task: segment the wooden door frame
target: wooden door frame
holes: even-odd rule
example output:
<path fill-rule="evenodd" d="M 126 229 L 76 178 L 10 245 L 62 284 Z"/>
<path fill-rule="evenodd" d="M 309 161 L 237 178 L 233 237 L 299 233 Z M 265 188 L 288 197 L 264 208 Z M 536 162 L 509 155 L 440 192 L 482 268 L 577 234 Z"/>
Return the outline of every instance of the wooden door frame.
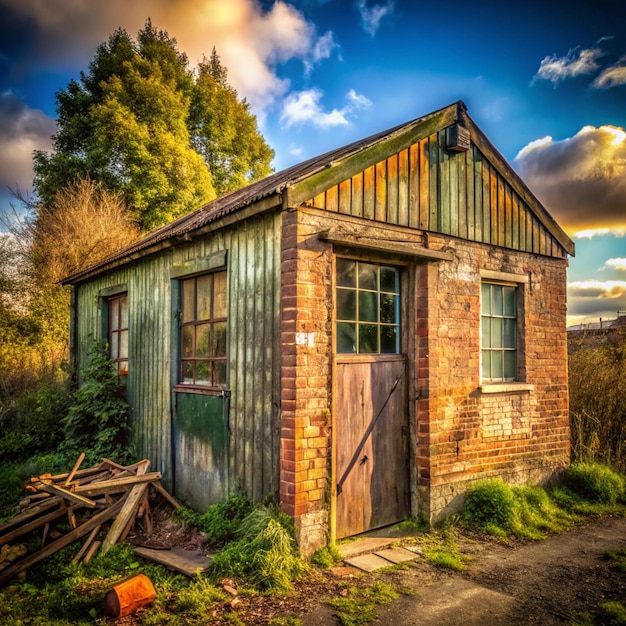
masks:
<path fill-rule="evenodd" d="M 358 261 L 389 265 L 400 268 L 401 328 L 401 354 L 405 357 L 406 395 L 406 416 L 409 442 L 407 453 L 409 468 L 408 484 L 410 501 L 409 509 L 412 516 L 416 512 L 416 473 L 415 469 L 416 453 L 416 432 L 415 403 L 410 400 L 416 396 L 415 386 L 417 364 L 415 359 L 416 351 L 416 272 L 414 259 L 408 260 L 405 256 L 386 253 L 376 254 L 365 254 L 361 251 L 341 246 L 334 247 L 331 265 L 331 301 L 332 305 L 331 324 L 331 443 L 329 523 L 329 540 L 333 545 L 337 540 L 337 441 L 335 423 L 337 416 L 335 412 L 337 389 L 336 315 L 336 263 L 337 257 L 352 259 Z M 339 362 L 349 358 L 352 362 L 364 362 L 376 360 L 374 355 L 356 355 L 347 354 L 339 356 Z"/>

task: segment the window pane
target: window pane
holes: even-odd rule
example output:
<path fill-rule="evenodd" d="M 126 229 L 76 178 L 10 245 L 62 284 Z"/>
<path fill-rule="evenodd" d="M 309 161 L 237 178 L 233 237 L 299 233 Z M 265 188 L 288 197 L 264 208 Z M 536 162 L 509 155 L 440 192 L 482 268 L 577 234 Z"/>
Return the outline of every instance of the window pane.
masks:
<path fill-rule="evenodd" d="M 119 330 L 119 311 L 120 299 L 116 298 L 109 301 L 109 327 L 111 331 Z"/>
<path fill-rule="evenodd" d="M 359 305 L 359 313 L 358 315 L 359 321 L 376 322 L 378 321 L 378 300 L 377 293 L 373 292 L 360 291 L 358 295 Z"/>
<path fill-rule="evenodd" d="M 210 349 L 210 334 L 211 324 L 202 324 L 196 326 L 196 348 L 194 356 L 204 358 L 211 356 Z"/>
<path fill-rule="evenodd" d="M 381 294 L 380 319 L 380 323 L 398 323 L 399 321 L 397 317 L 398 309 L 399 297 L 391 294 Z"/>
<path fill-rule="evenodd" d="M 378 266 L 373 264 L 359 263 L 358 266 L 358 287 L 361 289 L 365 289 L 378 290 Z"/>
<path fill-rule="evenodd" d="M 492 379 L 501 380 L 503 376 L 503 351 L 492 351 L 491 355 L 492 363 Z"/>
<path fill-rule="evenodd" d="M 195 383 L 199 385 L 211 385 L 211 361 L 197 361 L 195 367 Z"/>
<path fill-rule="evenodd" d="M 516 353 L 513 351 L 505 351 L 504 354 L 504 379 L 514 379 L 516 376 Z"/>
<path fill-rule="evenodd" d="M 227 317 L 227 272 L 219 272 L 214 275 L 214 287 L 213 296 L 214 300 L 213 304 L 214 308 L 213 313 L 213 318 L 223 318 Z"/>
<path fill-rule="evenodd" d="M 359 324 L 359 353 L 378 353 L 378 326 L 369 324 Z"/>
<path fill-rule="evenodd" d="M 184 361 L 182 365 L 182 378 L 184 383 L 193 383 L 193 362 L 189 361 Z"/>
<path fill-rule="evenodd" d="M 214 385 L 225 386 L 227 382 L 226 377 L 226 361 L 215 361 L 213 364 L 213 370 L 214 378 L 213 383 Z"/>
<path fill-rule="evenodd" d="M 120 328 L 128 328 L 128 296 L 124 296 L 119 299 L 120 305 Z"/>
<path fill-rule="evenodd" d="M 398 339 L 398 328 L 395 326 L 383 326 L 381 329 L 381 343 L 380 352 L 387 354 L 395 354 L 399 352 Z"/>
<path fill-rule="evenodd" d="M 197 278 L 196 296 L 197 300 L 197 320 L 207 320 L 211 318 L 211 288 L 213 280 L 213 276 L 209 274 L 210 275 L 202 276 Z"/>
<path fill-rule="evenodd" d="M 356 353 L 356 324 L 352 323 L 345 323 L 341 322 L 337 324 L 337 353 Z"/>
<path fill-rule="evenodd" d="M 109 353 L 110 351 L 109 357 L 114 360 L 119 359 L 119 333 L 115 332 L 111 337 L 111 340 L 109 348 Z"/>
<path fill-rule="evenodd" d="M 502 287 L 498 285 L 491 285 L 492 289 L 491 290 L 492 299 L 491 306 L 491 314 L 500 316 L 503 315 Z"/>
<path fill-rule="evenodd" d="M 210 355 L 212 357 L 226 357 L 226 322 L 218 322 L 213 324 L 212 345 Z"/>
<path fill-rule="evenodd" d="M 195 280 L 189 280 L 183 281 L 182 286 L 182 321 L 186 322 L 194 320 L 195 311 L 194 306 Z"/>
<path fill-rule="evenodd" d="M 487 315 L 491 314 L 491 285 L 484 282 L 481 286 L 481 310 L 482 314 Z"/>
<path fill-rule="evenodd" d="M 183 326 L 181 333 L 181 349 L 183 357 L 193 357 L 193 326 Z"/>
<path fill-rule="evenodd" d="M 482 350 L 482 378 L 487 379 L 491 379 L 491 353 L 487 350 Z"/>
<path fill-rule="evenodd" d="M 385 292 L 392 293 L 399 293 L 398 278 L 398 273 L 396 269 L 391 267 L 380 267 L 380 281 L 381 285 L 380 290 Z"/>
<path fill-rule="evenodd" d="M 345 259 L 337 259 L 337 286 L 346 287 L 356 287 L 356 283 L 355 279 L 356 273 L 356 262 Z"/>
<path fill-rule="evenodd" d="M 516 348 L 516 319 L 503 319 L 503 340 L 504 344 L 503 347 L 508 348 Z"/>
<path fill-rule="evenodd" d="M 503 307 L 505 316 L 514 317 L 516 316 L 516 287 L 503 287 Z"/>
<path fill-rule="evenodd" d="M 491 348 L 502 348 L 502 324 L 503 320 L 500 318 L 491 318 Z"/>
<path fill-rule="evenodd" d="M 128 359 L 128 331 L 124 330 L 119 333 L 120 344 L 119 347 L 119 358 Z"/>
<path fill-rule="evenodd" d="M 481 320 L 481 337 L 482 347 L 487 348 L 492 347 L 491 342 L 491 318 L 487 317 L 483 317 Z"/>
<path fill-rule="evenodd" d="M 356 320 L 356 291 L 344 289 L 337 289 L 337 319 L 344 320 Z"/>
<path fill-rule="evenodd" d="M 128 361 L 124 360 L 125 361 L 119 361 L 118 364 L 118 375 L 127 375 L 128 373 Z"/>

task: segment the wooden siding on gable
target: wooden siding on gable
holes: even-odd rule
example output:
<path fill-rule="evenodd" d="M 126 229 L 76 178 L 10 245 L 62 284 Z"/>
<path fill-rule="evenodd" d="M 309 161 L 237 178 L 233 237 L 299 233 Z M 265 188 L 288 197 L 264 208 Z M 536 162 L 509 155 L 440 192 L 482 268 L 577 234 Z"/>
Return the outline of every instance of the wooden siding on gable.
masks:
<path fill-rule="evenodd" d="M 133 432 L 140 454 L 150 458 L 154 468 L 164 473 L 165 481 L 171 481 L 171 429 L 173 373 L 177 371 L 176 357 L 173 353 L 177 338 L 173 337 L 171 269 L 226 250 L 228 255 L 227 267 L 229 291 L 228 335 L 229 385 L 230 393 L 228 475 L 231 489 L 241 488 L 251 497 L 259 500 L 278 490 L 280 439 L 278 361 L 280 322 L 280 257 L 281 213 L 271 211 L 215 233 L 211 233 L 124 266 L 76 287 L 77 299 L 76 341 L 79 364 L 86 365 L 93 340 L 100 339 L 100 293 L 113 285 L 124 284 L 127 288 L 129 303 L 129 355 L 128 398 L 133 410 Z"/>
<path fill-rule="evenodd" d="M 531 253 L 562 258 L 566 256 L 566 252 L 501 172 L 494 166 L 473 142 L 466 152 L 447 151 L 446 146 L 446 129 L 442 129 L 327 189 L 305 202 L 306 205 L 376 221 L 445 234 L 474 241 Z"/>

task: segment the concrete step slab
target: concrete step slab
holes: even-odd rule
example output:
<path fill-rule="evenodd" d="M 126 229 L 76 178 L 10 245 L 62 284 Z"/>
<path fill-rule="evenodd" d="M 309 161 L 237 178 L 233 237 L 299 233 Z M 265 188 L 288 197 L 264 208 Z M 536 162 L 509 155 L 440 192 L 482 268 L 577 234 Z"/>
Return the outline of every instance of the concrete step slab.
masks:
<path fill-rule="evenodd" d="M 346 543 L 337 545 L 339 551 L 344 559 L 351 558 L 362 554 L 384 549 L 390 546 L 395 540 L 391 538 L 379 538 L 367 537 Z"/>
<path fill-rule="evenodd" d="M 394 564 L 401 563 L 417 559 L 418 555 L 410 551 L 403 548 L 388 548 L 383 550 L 374 552 L 374 554 L 387 560 Z"/>
<path fill-rule="evenodd" d="M 345 564 L 368 573 L 379 569 L 393 565 L 389 560 L 371 553 L 367 554 L 364 554 L 348 559 L 343 560 Z"/>

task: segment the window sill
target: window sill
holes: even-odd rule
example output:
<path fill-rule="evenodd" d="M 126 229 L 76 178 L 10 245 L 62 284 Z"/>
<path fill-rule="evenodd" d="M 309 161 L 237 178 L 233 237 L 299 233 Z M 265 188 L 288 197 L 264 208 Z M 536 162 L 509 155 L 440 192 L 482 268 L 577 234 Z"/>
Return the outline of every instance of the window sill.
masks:
<path fill-rule="evenodd" d="M 527 392 L 530 393 L 534 391 L 534 385 L 532 384 L 517 382 L 513 382 L 509 383 L 491 383 L 483 384 L 478 388 L 482 394 L 507 393 Z"/>
<path fill-rule="evenodd" d="M 174 387 L 174 392 L 179 393 L 184 393 L 206 395 L 222 397 L 230 397 L 230 390 L 222 388 L 189 385 L 183 384 L 179 384 Z"/>

